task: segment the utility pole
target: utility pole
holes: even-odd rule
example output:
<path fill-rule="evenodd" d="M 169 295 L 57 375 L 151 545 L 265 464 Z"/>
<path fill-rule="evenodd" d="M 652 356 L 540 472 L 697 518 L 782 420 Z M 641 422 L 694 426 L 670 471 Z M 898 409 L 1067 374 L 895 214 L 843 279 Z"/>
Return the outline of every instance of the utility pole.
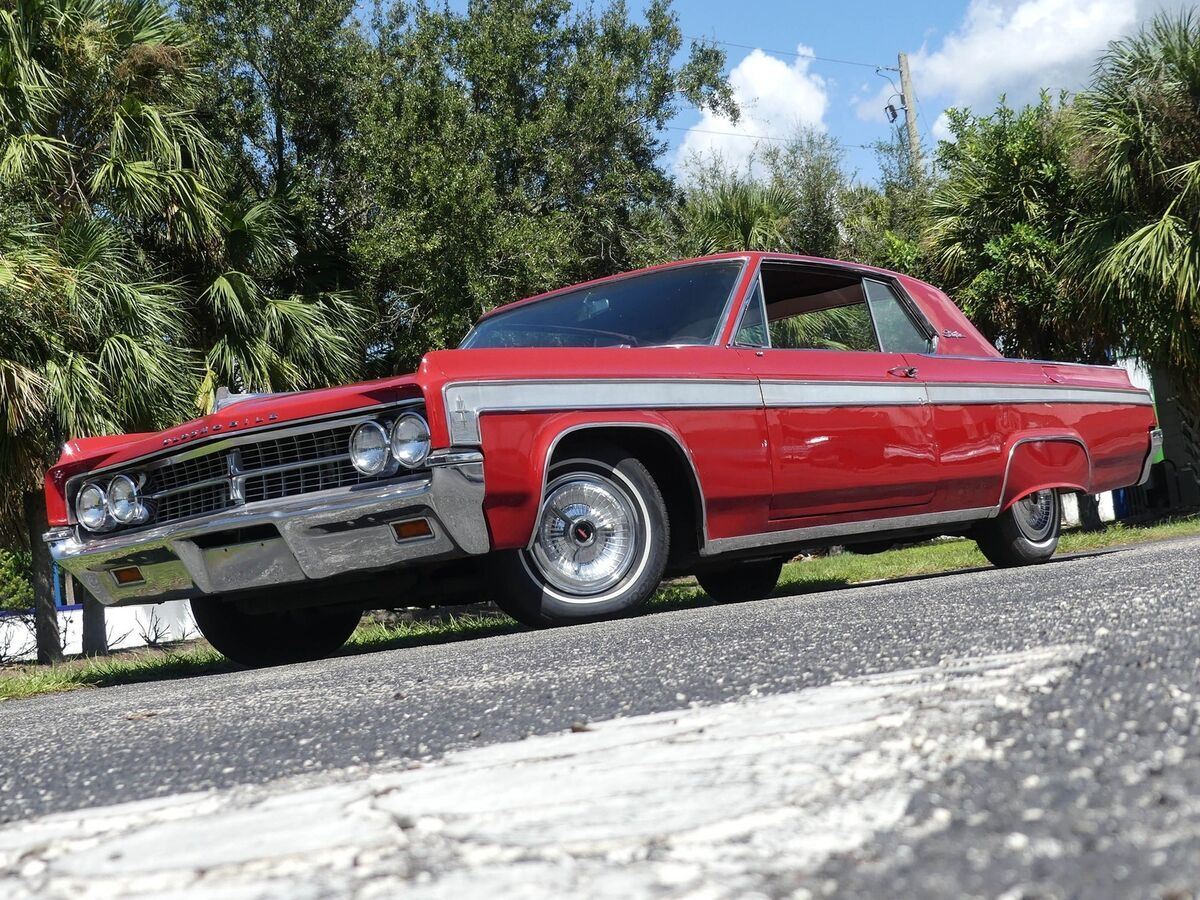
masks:
<path fill-rule="evenodd" d="M 914 178 L 919 178 L 921 171 L 921 150 L 917 119 L 916 101 L 913 89 L 907 54 L 901 51 L 898 55 L 898 63 L 900 72 L 902 100 L 905 112 L 907 135 L 910 154 L 910 164 Z"/>

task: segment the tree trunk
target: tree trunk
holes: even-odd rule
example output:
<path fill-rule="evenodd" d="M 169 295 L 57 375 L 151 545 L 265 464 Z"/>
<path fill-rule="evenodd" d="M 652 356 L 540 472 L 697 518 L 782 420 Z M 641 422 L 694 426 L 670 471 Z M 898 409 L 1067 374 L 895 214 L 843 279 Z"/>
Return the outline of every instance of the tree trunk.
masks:
<path fill-rule="evenodd" d="M 1077 493 L 1078 505 L 1080 520 L 1083 531 L 1088 532 L 1102 532 L 1107 528 L 1100 516 L 1098 498 L 1094 495 L 1082 493 Z"/>
<path fill-rule="evenodd" d="M 109 654 L 104 606 L 93 596 L 81 582 L 74 580 L 74 592 L 78 602 L 82 604 L 82 651 L 84 656 L 103 656 Z"/>
<path fill-rule="evenodd" d="M 23 499 L 25 524 L 29 539 L 32 559 L 31 576 L 34 598 L 35 628 L 37 647 L 37 661 L 42 664 L 58 664 L 64 660 L 60 639 L 52 578 L 52 561 L 48 546 L 43 539 L 43 534 L 49 528 L 44 498 L 41 492 L 30 491 L 25 493 Z"/>

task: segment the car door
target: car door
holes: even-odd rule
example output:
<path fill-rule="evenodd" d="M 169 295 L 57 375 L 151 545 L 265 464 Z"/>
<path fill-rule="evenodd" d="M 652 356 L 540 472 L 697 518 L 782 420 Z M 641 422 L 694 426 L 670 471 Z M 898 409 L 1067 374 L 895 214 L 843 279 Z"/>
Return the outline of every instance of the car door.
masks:
<path fill-rule="evenodd" d="M 878 516 L 917 514 L 928 506 L 935 492 L 937 457 L 931 412 L 923 385 L 902 351 L 905 342 L 896 338 L 907 316 L 884 282 L 867 279 L 850 269 L 764 260 L 757 283 L 749 291 L 733 341 L 760 382 L 767 420 L 773 479 L 772 520 L 836 517 L 859 519 L 874 511 Z M 913 337 L 908 348 L 924 346 Z"/>

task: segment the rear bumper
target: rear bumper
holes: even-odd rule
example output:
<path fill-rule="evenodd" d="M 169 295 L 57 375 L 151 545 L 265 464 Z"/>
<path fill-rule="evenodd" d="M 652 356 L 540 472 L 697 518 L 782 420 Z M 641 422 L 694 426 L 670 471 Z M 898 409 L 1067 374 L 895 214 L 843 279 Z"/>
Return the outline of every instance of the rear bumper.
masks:
<path fill-rule="evenodd" d="M 53 558 L 105 605 L 143 603 L 272 587 L 406 565 L 425 560 L 488 552 L 490 541 L 483 512 L 484 478 L 482 454 L 474 451 L 443 451 L 430 458 L 430 472 L 382 485 L 366 485 L 250 504 L 209 516 L 129 534 L 81 539 L 74 528 L 57 529 L 46 534 Z M 399 541 L 393 524 L 419 518 L 428 520 L 431 535 Z M 113 571 L 132 566 L 139 568 L 142 581 L 119 585 Z"/>
<path fill-rule="evenodd" d="M 1154 462 L 1155 457 L 1161 449 L 1163 444 L 1163 433 L 1161 428 L 1155 427 L 1150 429 L 1150 446 L 1144 461 L 1140 478 L 1137 484 L 1139 486 L 1144 485 L 1149 481 L 1151 474 L 1151 468 Z"/>

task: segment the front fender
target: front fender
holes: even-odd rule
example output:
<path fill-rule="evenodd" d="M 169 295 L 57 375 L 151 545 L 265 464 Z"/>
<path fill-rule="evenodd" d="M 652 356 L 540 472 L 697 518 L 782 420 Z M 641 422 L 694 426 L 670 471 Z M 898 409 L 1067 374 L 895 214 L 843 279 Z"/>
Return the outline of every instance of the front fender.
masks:
<path fill-rule="evenodd" d="M 517 549 L 527 546 L 533 532 L 550 461 L 556 446 L 568 435 L 589 429 L 613 429 L 636 428 L 655 430 L 666 434 L 682 449 L 686 447 L 682 438 L 668 421 L 656 411 L 613 411 L 598 410 L 589 412 L 528 413 L 484 415 L 479 422 L 486 469 L 486 493 L 484 508 L 495 549 Z"/>

